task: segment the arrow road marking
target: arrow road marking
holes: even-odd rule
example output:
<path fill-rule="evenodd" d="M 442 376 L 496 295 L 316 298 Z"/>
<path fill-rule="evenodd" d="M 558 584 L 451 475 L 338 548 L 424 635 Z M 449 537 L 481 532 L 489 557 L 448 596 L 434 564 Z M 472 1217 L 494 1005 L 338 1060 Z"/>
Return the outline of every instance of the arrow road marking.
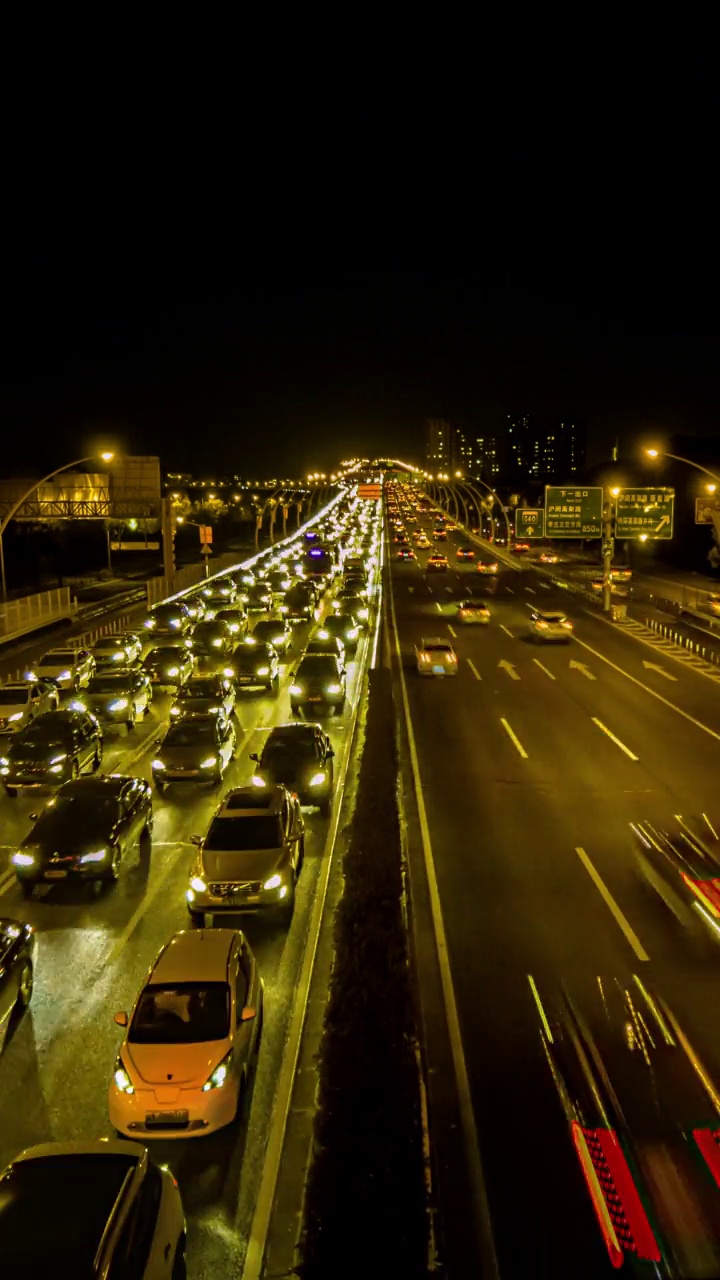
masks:
<path fill-rule="evenodd" d="M 576 852 L 599 892 L 625 936 L 639 960 L 645 962 L 649 961 L 649 957 L 633 930 L 631 926 L 583 848 L 576 846 Z"/>
<path fill-rule="evenodd" d="M 671 681 L 676 682 L 678 678 L 667 671 L 657 664 L 644 660 L 643 661 L 643 666 L 647 669 L 653 670 L 667 679 Z"/>
<path fill-rule="evenodd" d="M 581 671 L 585 677 L 591 680 L 596 680 L 595 676 L 589 669 L 586 664 L 580 663 L 572 659 L 569 664 L 570 669 L 576 669 Z"/>
<path fill-rule="evenodd" d="M 514 638 L 513 634 L 504 624 L 500 624 L 501 628 L 510 638 Z"/>
<path fill-rule="evenodd" d="M 596 717 L 592 717 L 592 721 L 632 760 L 638 762 L 639 758 Z"/>
<path fill-rule="evenodd" d="M 480 675 L 471 659 L 467 659 L 468 664 L 474 675 L 479 682 L 482 678 Z"/>
<path fill-rule="evenodd" d="M 517 673 L 513 664 L 505 660 L 500 660 L 497 665 L 499 669 L 505 670 L 513 680 L 520 680 L 520 677 Z"/>
<path fill-rule="evenodd" d="M 538 667 L 552 680 L 556 680 L 556 676 L 550 671 L 536 658 L 532 659 Z"/>
<path fill-rule="evenodd" d="M 512 729 L 506 719 L 502 718 L 501 717 L 500 722 L 519 754 L 524 759 L 529 759 L 528 755 Z"/>

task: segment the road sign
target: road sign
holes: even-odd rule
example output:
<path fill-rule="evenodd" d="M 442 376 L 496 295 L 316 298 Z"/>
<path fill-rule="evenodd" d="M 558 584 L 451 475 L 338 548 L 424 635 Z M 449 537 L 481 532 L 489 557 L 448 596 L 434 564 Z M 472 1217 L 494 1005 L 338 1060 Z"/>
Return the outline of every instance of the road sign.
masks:
<path fill-rule="evenodd" d="M 675 491 L 671 488 L 641 488 L 634 487 L 621 490 L 616 499 L 616 537 L 628 539 L 643 536 L 654 539 L 671 539 L 673 535 L 673 524 Z"/>
<path fill-rule="evenodd" d="M 603 557 L 609 556 L 611 560 L 614 554 L 615 544 L 614 538 L 611 537 L 602 539 L 601 553 Z"/>
<path fill-rule="evenodd" d="M 367 483 L 358 485 L 358 498 L 362 500 L 379 500 L 382 495 L 382 485 Z"/>
<path fill-rule="evenodd" d="M 720 511 L 720 494 L 696 498 L 695 503 L 695 523 L 700 524 L 711 525 L 717 521 L 713 519 L 713 513 L 717 516 Z"/>
<path fill-rule="evenodd" d="M 603 514 L 603 491 L 601 486 L 583 487 L 567 487 L 545 486 L 545 535 L 549 538 L 589 538 L 598 537 L 602 534 Z"/>
<path fill-rule="evenodd" d="M 200 542 L 203 547 L 212 544 L 213 536 L 213 531 L 212 526 L 206 525 L 199 525 Z"/>
<path fill-rule="evenodd" d="M 515 508 L 515 537 L 520 539 L 544 538 L 545 514 L 544 508 Z"/>
<path fill-rule="evenodd" d="M 207 556 L 212 555 L 212 550 L 210 546 L 204 543 L 201 547 L 201 555 Z"/>

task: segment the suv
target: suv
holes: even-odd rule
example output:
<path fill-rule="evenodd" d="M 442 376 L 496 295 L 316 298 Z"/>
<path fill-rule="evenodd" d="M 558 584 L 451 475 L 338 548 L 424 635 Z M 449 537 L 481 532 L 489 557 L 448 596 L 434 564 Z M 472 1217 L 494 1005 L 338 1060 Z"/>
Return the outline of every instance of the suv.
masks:
<path fill-rule="evenodd" d="M 33 682 L 38 680 L 51 682 L 59 688 L 76 690 L 86 685 L 95 671 L 95 659 L 89 650 L 64 648 L 50 651 L 41 657 L 26 674 L 26 680 Z"/>
<path fill-rule="evenodd" d="M 16 797 L 18 788 L 58 787 L 77 776 L 84 770 L 96 771 L 101 765 L 103 748 L 103 735 L 97 719 L 89 713 L 69 710 L 61 710 L 42 714 L 26 729 L 16 736 L 6 750 L 6 755 L 0 757 L 0 769 L 7 796 Z"/>
<path fill-rule="evenodd" d="M 193 623 L 188 607 L 181 600 L 158 605 L 149 612 L 143 624 L 144 629 L 158 636 L 162 635 L 183 636 L 188 633 Z"/>
<path fill-rule="evenodd" d="M 11 735 L 27 727 L 39 714 L 57 710 L 59 703 L 59 693 L 54 685 L 43 680 L 34 682 L 12 682 L 0 687 L 0 735 Z"/>
<path fill-rule="evenodd" d="M 185 1275 L 185 1221 L 179 1190 L 173 1174 L 152 1162 L 146 1148 L 135 1142 L 112 1140 L 52 1142 L 29 1148 L 16 1157 L 0 1174 L 2 1205 L 2 1246 L 4 1266 L 11 1275 L 133 1276 L 137 1280 L 177 1280 Z M 42 1215 L 42 1230 L 38 1229 L 38 1215 Z"/>
<path fill-rule="evenodd" d="M 292 713 L 298 714 L 305 705 L 332 707 L 336 713 L 341 713 L 345 705 L 346 691 L 345 673 L 337 657 L 330 654 L 313 654 L 304 656 L 292 678 L 293 682 L 290 686 L 290 700 Z"/>
<path fill-rule="evenodd" d="M 192 871 L 186 900 L 193 924 L 202 925 L 206 916 L 277 908 L 289 923 L 294 908 L 295 886 L 304 858 L 304 825 L 299 800 L 285 786 L 276 784 L 261 789 L 253 786 L 230 789 L 216 812 L 205 837 L 192 836 L 191 841 L 199 847 Z"/>
<path fill-rule="evenodd" d="M 305 805 L 318 805 L 322 817 L 329 817 L 333 791 L 333 761 L 334 753 L 329 737 L 317 723 L 290 723 L 277 726 L 270 731 L 261 754 L 251 754 L 250 759 L 256 762 L 257 767 L 253 779 L 253 785 L 259 788 L 282 784 L 288 787 Z"/>

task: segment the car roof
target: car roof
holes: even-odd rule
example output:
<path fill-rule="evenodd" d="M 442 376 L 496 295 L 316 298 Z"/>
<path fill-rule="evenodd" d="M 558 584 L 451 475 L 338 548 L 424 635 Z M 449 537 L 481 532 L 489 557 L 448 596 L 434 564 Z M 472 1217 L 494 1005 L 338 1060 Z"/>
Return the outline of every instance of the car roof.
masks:
<path fill-rule="evenodd" d="M 545 620 L 553 621 L 563 619 L 567 616 L 564 612 L 560 611 L 536 610 L 537 616 Z"/>
<path fill-rule="evenodd" d="M 0 685 L 0 690 L 5 691 L 22 691 L 29 693 L 30 689 L 34 686 L 36 682 L 29 682 L 13 681 Z"/>
<path fill-rule="evenodd" d="M 428 637 L 422 637 L 421 643 L 421 647 L 436 646 L 440 646 L 448 649 L 452 649 L 452 643 L 445 637 L 432 636 Z"/>
<path fill-rule="evenodd" d="M 35 718 L 23 733 L 27 734 L 37 726 L 43 728 L 66 727 L 76 724 L 85 717 L 85 713 L 66 709 L 62 709 L 55 711 L 45 712 Z"/>
<path fill-rule="evenodd" d="M 319 726 L 316 723 L 308 722 L 298 724 L 293 722 L 289 722 L 273 727 L 270 731 L 268 735 L 267 741 L 274 740 L 285 740 L 291 742 L 296 739 L 313 738 Z"/>
<path fill-rule="evenodd" d="M 282 784 L 272 784 L 261 791 L 252 786 L 236 787 L 229 790 L 213 818 L 213 821 L 242 816 L 253 816 L 262 811 L 272 814 L 280 812 L 286 789 Z"/>
<path fill-rule="evenodd" d="M 61 789 L 59 794 L 63 797 L 78 795 L 89 799 L 94 796 L 119 795 L 126 783 L 133 780 L 129 775 L 116 774 L 106 775 L 95 774 L 81 777 L 68 781 Z"/>
<path fill-rule="evenodd" d="M 164 947 L 148 976 L 148 983 L 168 983 L 188 981 L 226 981 L 229 955 L 237 934 L 236 930 L 220 928 L 189 930 L 178 932 Z"/>

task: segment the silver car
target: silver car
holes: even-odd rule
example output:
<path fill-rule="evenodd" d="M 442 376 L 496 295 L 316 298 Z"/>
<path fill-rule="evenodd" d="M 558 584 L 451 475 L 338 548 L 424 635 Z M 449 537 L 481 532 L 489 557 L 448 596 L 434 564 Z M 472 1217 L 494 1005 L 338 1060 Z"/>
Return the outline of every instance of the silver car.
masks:
<path fill-rule="evenodd" d="M 442 637 L 422 638 L 420 645 L 415 646 L 416 667 L 418 674 L 422 676 L 456 676 L 458 672 L 458 661 L 457 656 L 450 642 Z"/>
<path fill-rule="evenodd" d="M 0 736 L 15 733 L 24 728 L 38 715 L 44 712 L 57 710 L 59 703 L 59 695 L 56 687 L 48 681 L 40 680 L 33 682 L 12 682 L 0 687 Z"/>
<path fill-rule="evenodd" d="M 95 660 L 90 650 L 79 648 L 63 648 L 50 651 L 41 657 L 26 673 L 26 680 L 33 682 L 38 680 L 49 681 L 59 688 L 75 690 L 86 686 L 95 672 L 96 666 Z"/>
<path fill-rule="evenodd" d="M 552 611 L 541 611 L 533 610 L 530 619 L 530 638 L 544 642 L 560 642 L 569 643 L 572 637 L 573 629 L 573 623 L 564 613 Z"/>

